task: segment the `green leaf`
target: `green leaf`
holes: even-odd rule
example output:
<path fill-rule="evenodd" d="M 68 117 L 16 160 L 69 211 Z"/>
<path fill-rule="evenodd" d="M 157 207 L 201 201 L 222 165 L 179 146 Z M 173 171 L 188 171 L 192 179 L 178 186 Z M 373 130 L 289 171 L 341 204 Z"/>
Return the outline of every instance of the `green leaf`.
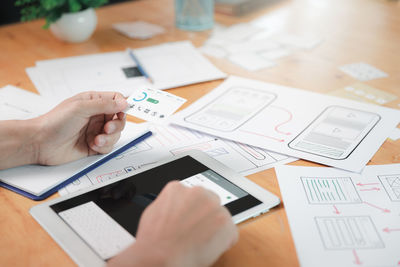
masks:
<path fill-rule="evenodd" d="M 40 0 L 40 3 L 44 9 L 48 10 L 52 10 L 53 9 L 61 6 L 65 4 L 66 4 L 66 0 Z"/>
<path fill-rule="evenodd" d="M 69 11 L 72 12 L 76 12 L 81 10 L 82 8 L 82 6 L 78 0 L 68 0 L 69 6 Z"/>
<path fill-rule="evenodd" d="M 15 2 L 15 6 L 21 6 L 31 4 L 40 5 L 39 0 L 16 0 Z"/>

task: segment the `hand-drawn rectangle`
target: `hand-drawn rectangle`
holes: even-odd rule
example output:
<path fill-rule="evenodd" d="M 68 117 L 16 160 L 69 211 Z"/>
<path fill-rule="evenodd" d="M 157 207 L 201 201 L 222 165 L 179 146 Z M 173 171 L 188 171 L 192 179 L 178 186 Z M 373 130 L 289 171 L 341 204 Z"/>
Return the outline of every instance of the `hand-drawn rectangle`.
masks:
<path fill-rule="evenodd" d="M 301 177 L 302 184 L 310 204 L 342 204 L 357 203 L 361 203 L 362 201 L 350 177 Z"/>
<path fill-rule="evenodd" d="M 330 250 L 353 249 L 369 249 L 384 248 L 384 244 L 376 229 L 375 225 L 369 216 L 351 216 L 345 217 L 314 217 L 322 241 L 325 249 Z"/>

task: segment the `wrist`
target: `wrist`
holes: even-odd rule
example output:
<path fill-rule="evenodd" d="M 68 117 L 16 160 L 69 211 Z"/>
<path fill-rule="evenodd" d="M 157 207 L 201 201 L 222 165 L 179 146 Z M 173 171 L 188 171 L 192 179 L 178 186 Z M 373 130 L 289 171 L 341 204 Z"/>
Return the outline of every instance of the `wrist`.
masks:
<path fill-rule="evenodd" d="M 32 119 L 28 120 L 13 120 L 0 122 L 0 136 L 2 136 L 2 140 L 0 140 L 0 151 L 7 151 L 7 153 L 3 153 L 0 157 L 0 169 L 5 169 L 22 165 L 33 164 L 38 163 L 39 152 L 40 142 L 39 144 L 40 132 L 40 120 L 36 119 Z"/>
<path fill-rule="evenodd" d="M 109 261 L 108 264 L 109 267 L 116 267 L 114 266 L 123 267 L 134 267 L 138 266 L 155 267 L 171 267 L 176 265 L 172 264 L 172 260 L 173 256 L 166 253 L 158 248 L 157 246 L 149 246 L 136 241 L 136 242 L 121 253 L 116 256 Z"/>

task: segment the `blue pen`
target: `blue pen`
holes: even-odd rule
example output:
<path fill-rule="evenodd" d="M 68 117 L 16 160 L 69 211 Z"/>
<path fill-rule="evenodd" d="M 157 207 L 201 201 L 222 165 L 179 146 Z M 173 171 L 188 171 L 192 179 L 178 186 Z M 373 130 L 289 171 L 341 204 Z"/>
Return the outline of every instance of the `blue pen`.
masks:
<path fill-rule="evenodd" d="M 152 83 L 153 83 L 153 81 L 142 65 L 140 63 L 136 56 L 134 54 L 132 50 L 128 49 L 129 53 L 129 54 L 132 59 L 136 64 L 138 69 L 142 74 L 144 76 Z"/>
<path fill-rule="evenodd" d="M 0 187 L 6 188 L 17 193 L 36 201 L 39 201 L 45 199 L 59 190 L 70 183 L 71 183 L 78 179 L 84 175 L 110 160 L 137 144 L 141 142 L 152 135 L 152 131 L 148 131 L 143 134 L 115 151 L 110 153 L 103 158 L 87 167 L 74 175 L 56 186 L 55 186 L 42 194 L 38 196 L 30 193 L 18 188 L 0 181 Z"/>

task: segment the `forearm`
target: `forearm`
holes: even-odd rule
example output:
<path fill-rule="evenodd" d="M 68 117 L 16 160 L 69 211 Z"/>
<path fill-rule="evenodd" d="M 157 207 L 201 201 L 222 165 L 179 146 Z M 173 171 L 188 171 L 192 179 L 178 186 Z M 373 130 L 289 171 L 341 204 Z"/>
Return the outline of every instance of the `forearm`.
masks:
<path fill-rule="evenodd" d="M 16 120 L 0 121 L 0 170 L 27 164 L 33 164 L 37 163 L 39 148 L 38 136 L 39 132 L 39 119 L 31 119 L 29 120 Z"/>
<path fill-rule="evenodd" d="M 137 243 L 135 243 L 129 247 L 109 261 L 108 262 L 107 267 L 139 267 L 143 266 L 152 267 L 162 267 L 175 266 L 171 263 L 174 255 L 170 255 L 170 257 L 166 257 L 163 253 L 159 253 L 156 246 L 149 247 L 143 246 Z"/>

